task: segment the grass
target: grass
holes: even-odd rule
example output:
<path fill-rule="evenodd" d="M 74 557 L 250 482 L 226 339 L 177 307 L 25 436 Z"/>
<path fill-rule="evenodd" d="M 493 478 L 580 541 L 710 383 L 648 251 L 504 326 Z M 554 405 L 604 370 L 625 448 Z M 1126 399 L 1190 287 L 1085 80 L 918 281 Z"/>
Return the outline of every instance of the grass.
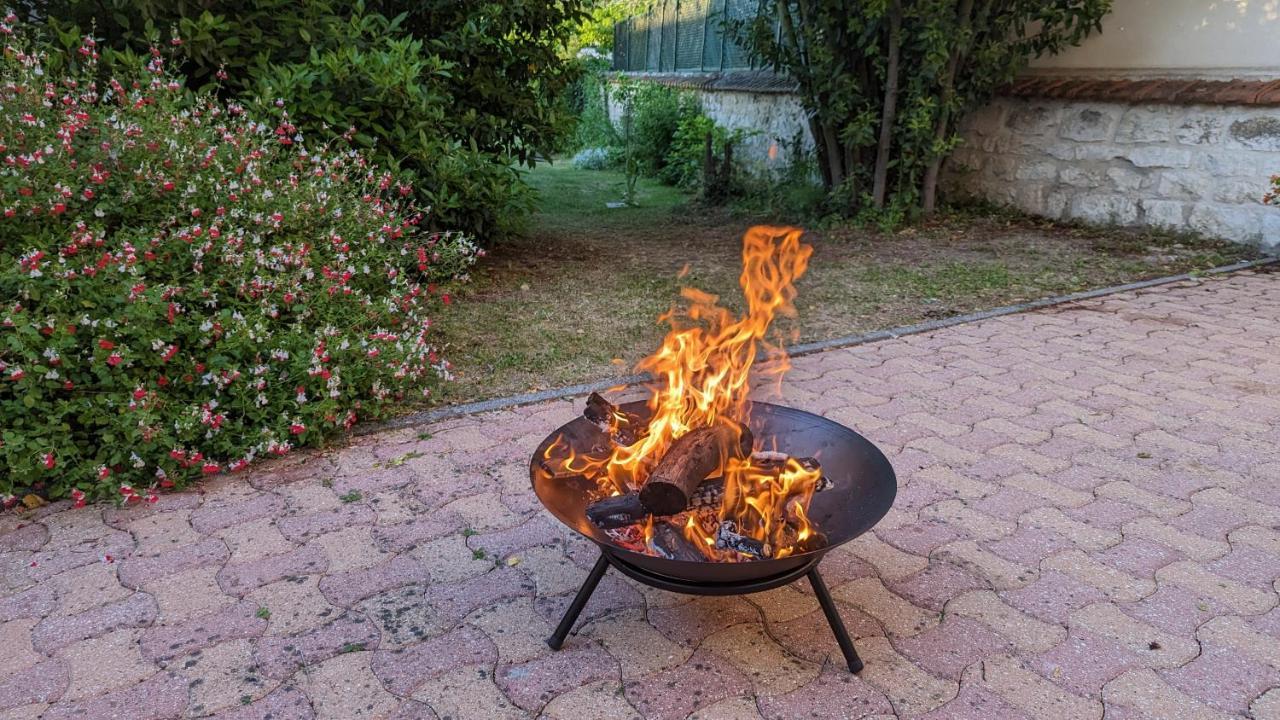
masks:
<path fill-rule="evenodd" d="M 621 198 L 623 178 L 619 173 L 577 170 L 561 162 L 529 172 L 527 177 L 542 201 L 526 235 L 492 249 L 441 324 L 457 379 L 445 389 L 444 402 L 462 402 L 629 374 L 635 362 L 655 348 L 664 330 L 655 319 L 677 299 L 680 286 L 688 284 L 720 295 L 727 306 L 737 306 L 741 235 L 754 222 L 745 216 L 690 207 L 681 192 L 643 179 L 638 186 L 638 207 L 608 209 L 604 203 Z M 807 275 L 798 282 L 797 319 L 779 326 L 781 336 L 790 341 L 816 340 L 913 323 L 1043 297 L 1216 266 L 1254 255 L 1247 247 L 1161 233 L 1062 226 L 987 208 L 958 211 L 894 234 L 844 227 L 805 234 L 815 250 Z M 687 264 L 687 276 L 676 279 Z"/>

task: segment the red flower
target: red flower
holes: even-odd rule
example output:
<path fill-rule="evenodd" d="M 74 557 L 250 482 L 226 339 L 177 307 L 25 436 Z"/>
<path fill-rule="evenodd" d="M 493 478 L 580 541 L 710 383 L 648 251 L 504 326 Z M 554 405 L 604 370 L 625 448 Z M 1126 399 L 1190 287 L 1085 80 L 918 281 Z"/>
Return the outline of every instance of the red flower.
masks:
<path fill-rule="evenodd" d="M 221 468 L 215 463 L 206 463 L 202 465 L 202 472 L 205 474 L 215 474 L 219 472 Z"/>
<path fill-rule="evenodd" d="M 123 360 L 122 356 L 118 353 L 113 353 L 108 357 L 107 362 L 109 366 L 114 367 L 120 364 Z"/>
<path fill-rule="evenodd" d="M 290 427 L 290 432 L 294 435 L 298 435 L 303 434 L 306 430 L 305 424 L 297 423 L 293 423 Z"/>
<path fill-rule="evenodd" d="M 114 343 L 108 340 L 102 339 L 104 340 L 100 340 L 98 344 L 101 349 L 106 350 L 111 350 L 115 347 Z"/>
<path fill-rule="evenodd" d="M 77 488 L 72 490 L 70 494 L 71 499 L 74 501 L 74 507 L 85 507 L 85 493 Z"/>

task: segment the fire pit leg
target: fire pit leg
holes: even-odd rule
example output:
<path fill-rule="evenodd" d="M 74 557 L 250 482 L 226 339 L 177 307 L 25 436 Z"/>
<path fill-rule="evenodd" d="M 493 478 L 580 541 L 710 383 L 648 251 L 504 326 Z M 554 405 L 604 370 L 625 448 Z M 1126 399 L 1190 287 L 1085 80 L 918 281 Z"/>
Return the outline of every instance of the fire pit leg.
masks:
<path fill-rule="evenodd" d="M 546 640 L 546 644 L 553 650 L 559 650 L 584 607 L 593 593 L 610 565 L 603 552 L 564 614 L 560 623 L 552 635 Z"/>
<path fill-rule="evenodd" d="M 857 652 L 832 598 L 815 565 L 808 573 L 808 578 L 834 634 L 851 673 L 858 673 L 862 670 L 864 665 Z"/>

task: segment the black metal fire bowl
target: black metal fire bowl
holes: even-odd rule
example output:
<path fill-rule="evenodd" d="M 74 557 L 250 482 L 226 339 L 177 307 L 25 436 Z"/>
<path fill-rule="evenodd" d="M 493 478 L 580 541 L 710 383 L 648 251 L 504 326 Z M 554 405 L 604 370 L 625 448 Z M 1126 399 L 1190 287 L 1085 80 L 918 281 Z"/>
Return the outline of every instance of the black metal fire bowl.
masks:
<path fill-rule="evenodd" d="M 758 449 L 780 450 L 796 457 L 816 457 L 833 487 L 814 495 L 807 515 L 826 536 L 829 544 L 819 549 L 783 558 L 730 563 L 677 561 L 635 552 L 614 544 L 609 536 L 589 521 L 585 513 L 594 484 L 582 479 L 556 480 L 540 467 L 539 460 L 561 436 L 576 452 L 587 452 L 599 439 L 599 430 L 585 418 L 574 419 L 550 435 L 536 450 L 529 466 L 534 490 L 542 504 L 557 518 L 598 545 L 602 554 L 547 644 L 558 650 L 606 570 L 611 566 L 638 581 L 664 590 L 699 595 L 745 594 L 771 589 L 807 576 L 824 611 L 852 673 L 863 667 L 816 567 L 824 553 L 868 531 L 887 514 L 897 493 L 896 476 L 885 455 L 869 441 L 849 428 L 815 414 L 758 401 L 750 407 L 749 422 Z M 623 410 L 647 419 L 649 412 L 643 400 L 622 405 Z"/>

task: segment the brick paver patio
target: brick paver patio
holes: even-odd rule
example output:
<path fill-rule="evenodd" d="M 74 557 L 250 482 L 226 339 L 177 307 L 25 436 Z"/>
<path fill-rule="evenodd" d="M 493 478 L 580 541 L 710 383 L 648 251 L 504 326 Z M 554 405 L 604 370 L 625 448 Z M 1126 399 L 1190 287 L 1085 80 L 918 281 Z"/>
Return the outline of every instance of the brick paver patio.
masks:
<path fill-rule="evenodd" d="M 745 598 L 695 599 L 643 588 L 610 572 L 562 652 L 552 654 L 542 643 L 595 558 L 594 550 L 543 513 L 528 487 L 527 455 L 550 430 L 578 414 L 578 401 L 557 401 L 362 438 L 349 447 L 214 481 L 149 507 L 68 509 L 64 504 L 0 521 L 0 718 L 160 718 L 213 715 L 222 718 L 759 718 L 1121 718 L 1280 717 L 1280 275 L 1238 274 L 1228 278 L 1131 293 L 800 358 L 785 387 L 785 402 L 828 415 L 865 433 L 886 451 L 901 476 L 896 507 L 875 532 L 831 553 L 822 568 L 868 666 L 858 678 L 847 674 L 816 602 L 805 583 Z"/>

